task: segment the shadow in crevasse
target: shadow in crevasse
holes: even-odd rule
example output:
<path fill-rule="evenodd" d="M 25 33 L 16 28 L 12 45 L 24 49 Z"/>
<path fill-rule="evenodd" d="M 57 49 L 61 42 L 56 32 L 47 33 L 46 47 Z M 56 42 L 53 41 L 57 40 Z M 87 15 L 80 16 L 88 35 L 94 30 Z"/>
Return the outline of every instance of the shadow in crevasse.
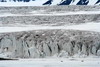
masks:
<path fill-rule="evenodd" d="M 0 62 L 2 60 L 17 60 L 19 59 L 15 59 L 5 58 L 0 58 Z"/>

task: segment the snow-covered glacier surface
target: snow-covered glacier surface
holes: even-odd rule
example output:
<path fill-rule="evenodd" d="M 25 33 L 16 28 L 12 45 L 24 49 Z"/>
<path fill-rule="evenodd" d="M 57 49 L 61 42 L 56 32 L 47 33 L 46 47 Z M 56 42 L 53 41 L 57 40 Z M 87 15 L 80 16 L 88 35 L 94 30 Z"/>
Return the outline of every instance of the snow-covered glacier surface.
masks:
<path fill-rule="evenodd" d="M 36 6 L 49 5 L 100 5 L 100 0 L 1 0 L 0 2 L 0 6 Z"/>
<path fill-rule="evenodd" d="M 87 59 L 83 58 L 75 58 L 77 59 L 73 58 L 75 59 L 71 58 L 66 58 L 68 59 L 64 58 L 62 59 L 54 58 L 52 59 L 24 59 L 17 61 L 0 61 L 0 67 L 23 67 L 21 66 L 26 67 L 76 67 L 74 66 L 79 67 L 99 67 L 100 65 L 100 59 L 98 58 L 95 59 L 91 58 Z"/>

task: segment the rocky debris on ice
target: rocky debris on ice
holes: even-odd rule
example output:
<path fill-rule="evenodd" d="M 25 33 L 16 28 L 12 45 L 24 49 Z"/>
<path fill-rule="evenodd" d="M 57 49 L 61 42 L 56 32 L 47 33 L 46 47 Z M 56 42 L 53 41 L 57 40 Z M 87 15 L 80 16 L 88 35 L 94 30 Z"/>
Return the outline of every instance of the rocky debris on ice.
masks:
<path fill-rule="evenodd" d="M 68 14 L 70 13 L 71 15 L 65 15 L 62 13 L 64 15 L 54 16 L 56 15 L 50 16 L 44 16 L 46 15 L 42 16 L 14 16 L 0 17 L 0 26 L 21 26 L 22 24 L 26 24 L 31 25 L 29 24 L 34 25 L 41 25 L 56 26 L 60 26 L 69 25 L 78 24 L 92 22 L 100 22 L 100 15 L 99 14 L 95 14 L 87 15 L 86 14 L 82 15 L 74 15 L 69 12 Z M 77 12 L 72 12 L 75 13 Z M 80 13 L 82 13 L 81 11 Z"/>

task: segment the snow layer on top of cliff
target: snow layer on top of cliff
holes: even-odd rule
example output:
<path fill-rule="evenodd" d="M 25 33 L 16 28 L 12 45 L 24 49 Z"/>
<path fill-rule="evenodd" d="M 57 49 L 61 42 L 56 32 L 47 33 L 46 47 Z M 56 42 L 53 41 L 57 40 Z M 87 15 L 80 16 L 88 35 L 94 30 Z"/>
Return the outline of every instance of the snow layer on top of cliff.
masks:
<path fill-rule="evenodd" d="M 67 29 L 77 30 L 90 31 L 100 32 L 100 23 L 86 23 L 77 25 L 65 26 L 49 26 L 35 25 L 24 25 L 21 27 L 0 27 L 0 33 L 12 32 L 16 32 L 27 31 L 36 30 L 40 30 L 53 29 L 64 29 L 69 30 Z"/>

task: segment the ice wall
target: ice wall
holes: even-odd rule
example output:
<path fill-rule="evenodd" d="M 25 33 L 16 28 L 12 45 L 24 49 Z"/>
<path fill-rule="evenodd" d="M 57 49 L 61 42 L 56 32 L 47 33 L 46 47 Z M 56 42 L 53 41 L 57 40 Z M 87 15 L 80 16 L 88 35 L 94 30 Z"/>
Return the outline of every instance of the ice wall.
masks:
<path fill-rule="evenodd" d="M 33 31 L 25 32 L 21 32 L 0 34 L 0 57 L 1 55 L 3 56 L 11 58 L 42 58 L 55 56 L 58 57 L 69 57 L 77 55 L 80 57 L 83 56 L 89 56 L 93 55 L 96 56 L 100 56 L 100 33 L 92 32 L 81 31 L 67 30 L 35 30 Z"/>

